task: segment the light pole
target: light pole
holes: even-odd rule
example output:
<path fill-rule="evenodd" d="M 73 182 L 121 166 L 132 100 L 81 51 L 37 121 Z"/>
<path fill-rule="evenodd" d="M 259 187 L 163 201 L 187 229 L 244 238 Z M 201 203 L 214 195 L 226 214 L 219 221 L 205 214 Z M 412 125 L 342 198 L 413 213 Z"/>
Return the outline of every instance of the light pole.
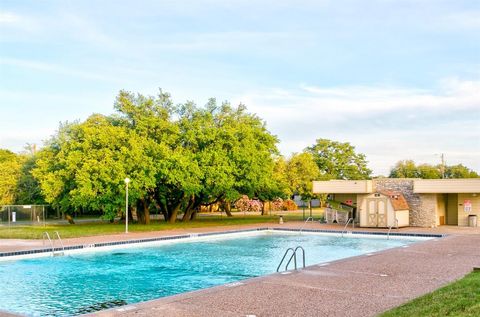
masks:
<path fill-rule="evenodd" d="M 126 185 L 126 222 L 125 233 L 128 233 L 128 217 L 128 187 L 130 180 L 127 176 L 124 181 Z"/>

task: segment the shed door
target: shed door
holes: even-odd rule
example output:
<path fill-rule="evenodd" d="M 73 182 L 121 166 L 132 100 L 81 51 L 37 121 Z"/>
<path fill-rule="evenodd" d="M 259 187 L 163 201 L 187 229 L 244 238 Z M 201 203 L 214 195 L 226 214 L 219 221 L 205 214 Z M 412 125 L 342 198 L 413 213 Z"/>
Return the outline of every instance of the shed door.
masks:
<path fill-rule="evenodd" d="M 387 227 L 387 200 L 382 198 L 373 198 L 371 199 L 367 199 L 367 225 L 370 227 Z"/>
<path fill-rule="evenodd" d="M 378 222 L 377 219 L 377 214 L 376 199 L 367 199 L 367 225 L 370 227 L 376 227 Z"/>
<path fill-rule="evenodd" d="M 387 201 L 384 199 L 378 199 L 377 202 L 377 215 L 378 213 L 377 219 L 378 223 L 377 224 L 378 227 L 387 227 Z"/>

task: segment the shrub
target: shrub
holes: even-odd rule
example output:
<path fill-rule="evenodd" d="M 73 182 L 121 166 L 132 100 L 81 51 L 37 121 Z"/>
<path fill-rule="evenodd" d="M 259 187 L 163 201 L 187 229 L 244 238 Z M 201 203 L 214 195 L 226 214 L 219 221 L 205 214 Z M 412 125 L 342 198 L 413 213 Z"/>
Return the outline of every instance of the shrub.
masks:
<path fill-rule="evenodd" d="M 283 201 L 283 210 L 290 211 L 294 210 L 298 210 L 298 207 L 294 201 L 290 199 Z"/>
<path fill-rule="evenodd" d="M 272 211 L 278 211 L 283 210 L 284 200 L 281 198 L 275 198 L 271 203 L 271 207 Z"/>
<path fill-rule="evenodd" d="M 261 201 L 254 199 L 249 199 L 248 196 L 244 195 L 242 197 L 235 202 L 235 208 L 240 211 L 245 212 L 253 211 L 257 212 L 261 211 L 263 207 L 263 203 Z"/>

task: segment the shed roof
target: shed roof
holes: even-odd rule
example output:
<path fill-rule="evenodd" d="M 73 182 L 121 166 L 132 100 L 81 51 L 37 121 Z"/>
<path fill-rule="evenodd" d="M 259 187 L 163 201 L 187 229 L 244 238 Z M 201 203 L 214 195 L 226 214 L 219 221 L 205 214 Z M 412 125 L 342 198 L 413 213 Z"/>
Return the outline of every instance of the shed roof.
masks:
<path fill-rule="evenodd" d="M 409 206 L 403 194 L 399 192 L 393 191 L 383 190 L 385 191 L 378 191 L 378 193 L 382 194 L 388 197 L 395 211 L 400 210 L 409 210 Z"/>

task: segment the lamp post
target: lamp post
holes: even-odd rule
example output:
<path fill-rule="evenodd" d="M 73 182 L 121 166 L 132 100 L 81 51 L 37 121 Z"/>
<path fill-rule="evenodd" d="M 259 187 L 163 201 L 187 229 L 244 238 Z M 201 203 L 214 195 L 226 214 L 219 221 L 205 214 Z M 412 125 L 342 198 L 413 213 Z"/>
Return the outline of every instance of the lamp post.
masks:
<path fill-rule="evenodd" d="M 126 185 L 126 222 L 125 233 L 128 233 L 128 217 L 128 187 L 130 180 L 127 176 L 124 181 Z"/>

